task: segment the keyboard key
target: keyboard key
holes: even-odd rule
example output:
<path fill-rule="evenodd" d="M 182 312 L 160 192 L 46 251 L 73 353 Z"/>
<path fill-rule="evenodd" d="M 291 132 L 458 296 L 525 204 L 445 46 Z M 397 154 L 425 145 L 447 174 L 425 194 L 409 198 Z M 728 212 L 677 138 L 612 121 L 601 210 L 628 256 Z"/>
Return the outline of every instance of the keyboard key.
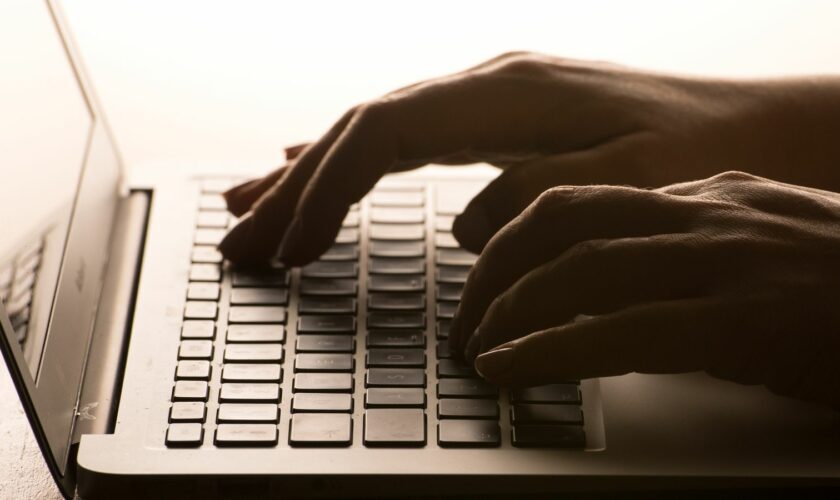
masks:
<path fill-rule="evenodd" d="M 473 266 L 478 257 L 478 256 L 464 249 L 441 249 L 436 251 L 436 261 L 439 265 L 456 266 Z"/>
<path fill-rule="evenodd" d="M 470 268 L 465 266 L 438 266 L 436 270 L 436 281 L 439 283 L 453 283 L 464 284 L 467 280 Z"/>
<path fill-rule="evenodd" d="M 219 264 L 223 262 L 223 255 L 213 246 L 195 246 L 192 251 L 192 262 L 196 263 Z"/>
<path fill-rule="evenodd" d="M 421 329 L 425 329 L 425 313 L 393 312 L 369 312 L 367 319 L 367 325 L 369 329 L 388 328 L 400 328 Z"/>
<path fill-rule="evenodd" d="M 288 286 L 290 278 L 288 271 L 281 268 L 268 268 L 258 271 L 237 271 L 233 273 L 232 281 L 233 287 L 284 287 Z"/>
<path fill-rule="evenodd" d="M 453 249 L 458 248 L 461 246 L 452 234 L 448 232 L 436 232 L 435 235 L 435 244 L 436 248 L 441 249 Z"/>
<path fill-rule="evenodd" d="M 343 353 L 355 353 L 355 340 L 352 336 L 340 335 L 302 335 L 297 337 L 296 352 L 320 352 Z"/>
<path fill-rule="evenodd" d="M 209 361 L 205 360 L 182 360 L 178 362 L 176 369 L 176 380 L 200 380 L 209 381 L 211 374 L 211 366 Z"/>
<path fill-rule="evenodd" d="M 438 444 L 442 447 L 460 447 L 464 448 L 481 447 L 498 447 L 501 443 L 501 433 L 500 428 L 497 422 L 488 420 L 444 420 L 439 422 L 438 427 Z"/>
<path fill-rule="evenodd" d="M 227 331 L 227 341 L 233 343 L 252 343 L 259 342 L 282 343 L 285 339 L 285 329 L 283 325 L 264 325 L 238 324 L 228 326 Z"/>
<path fill-rule="evenodd" d="M 438 381 L 437 391 L 440 398 L 452 397 L 459 398 L 496 398 L 498 395 L 498 388 L 481 379 L 473 379 L 453 378 L 451 379 L 442 379 Z"/>
<path fill-rule="evenodd" d="M 194 234 L 194 243 L 197 245 L 217 246 L 222 240 L 227 233 L 227 229 L 209 228 L 202 228 L 196 230 Z"/>
<path fill-rule="evenodd" d="M 321 261 L 354 261 L 359 259 L 359 248 L 357 244 L 335 244 L 323 254 L 319 257 Z"/>
<path fill-rule="evenodd" d="M 282 379 L 282 367 L 278 364 L 264 364 L 242 363 L 227 363 L 223 365 L 222 378 L 222 382 L 272 382 L 279 383 Z"/>
<path fill-rule="evenodd" d="M 295 395 L 292 402 L 292 412 L 298 413 L 301 412 L 323 413 L 334 412 L 345 412 L 349 413 L 353 411 L 353 398 L 351 394 L 326 393 L 301 393 Z"/>
<path fill-rule="evenodd" d="M 421 258 L 371 258 L 369 261 L 368 273 L 373 274 L 425 274 L 425 260 Z"/>
<path fill-rule="evenodd" d="M 579 387 L 575 384 L 552 384 L 516 390 L 511 392 L 511 401 L 515 403 L 555 403 L 580 404 L 581 400 Z"/>
<path fill-rule="evenodd" d="M 288 301 L 289 291 L 284 288 L 235 288 L 231 291 L 230 302 L 233 305 L 286 305 Z"/>
<path fill-rule="evenodd" d="M 448 339 L 450 330 L 451 322 L 450 320 L 439 320 L 437 323 L 437 327 L 436 331 L 438 339 Z"/>
<path fill-rule="evenodd" d="M 370 211 L 370 220 L 372 223 L 387 224 L 422 224 L 425 219 L 424 209 L 420 208 L 394 208 L 372 207 Z"/>
<path fill-rule="evenodd" d="M 359 239 L 359 232 L 358 228 L 341 228 L 338 233 L 335 239 L 335 244 L 345 244 L 358 243 Z"/>
<path fill-rule="evenodd" d="M 358 274 L 358 263 L 350 261 L 316 261 L 301 268 L 301 276 L 307 278 L 355 278 Z"/>
<path fill-rule="evenodd" d="M 371 205 L 375 207 L 421 207 L 424 202 L 424 194 L 421 192 L 400 192 L 374 191 L 370 196 Z"/>
<path fill-rule="evenodd" d="M 279 384 L 269 383 L 222 383 L 219 395 L 219 401 L 223 403 L 279 403 L 281 394 Z"/>
<path fill-rule="evenodd" d="M 379 181 L 374 190 L 375 192 L 398 193 L 408 192 L 413 193 L 423 193 L 426 187 L 420 183 L 396 181 L 392 182 L 390 179 Z"/>
<path fill-rule="evenodd" d="M 200 194 L 198 206 L 202 210 L 210 210 L 227 211 L 227 205 L 224 199 L 220 194 L 214 193 L 206 193 L 201 195 Z"/>
<path fill-rule="evenodd" d="M 448 302 L 439 302 L 436 306 L 436 314 L 437 318 L 442 319 L 451 319 L 453 318 L 458 307 L 458 303 Z"/>
<path fill-rule="evenodd" d="M 279 419 L 279 407 L 275 404 L 240 404 L 220 404 L 217 414 L 217 423 L 277 423 Z"/>
<path fill-rule="evenodd" d="M 218 211 L 200 211 L 197 217 L 196 226 L 200 228 L 227 228 L 230 218 L 226 212 Z"/>
<path fill-rule="evenodd" d="M 425 353 L 423 349 L 409 348 L 396 349 L 382 348 L 373 348 L 368 351 L 366 359 L 367 367 L 425 367 Z"/>
<path fill-rule="evenodd" d="M 369 236 L 371 240 L 390 241 L 417 241 L 424 240 L 425 236 L 425 226 L 419 224 L 415 225 L 389 224 L 371 224 L 369 228 Z"/>
<path fill-rule="evenodd" d="M 197 447 L 202 444 L 204 431 L 201 423 L 173 423 L 168 426 L 165 443 L 169 447 Z"/>
<path fill-rule="evenodd" d="M 204 193 L 216 193 L 220 194 L 226 191 L 232 187 L 235 181 L 227 178 L 206 178 L 201 180 L 201 191 Z"/>
<path fill-rule="evenodd" d="M 217 283 L 199 283 L 191 283 L 188 285 L 187 296 L 187 300 L 203 300 L 218 301 L 220 294 L 220 285 Z"/>
<path fill-rule="evenodd" d="M 201 339 L 212 340 L 215 336 L 215 325 L 213 321 L 201 320 L 187 320 L 182 323 L 181 338 L 186 339 Z"/>
<path fill-rule="evenodd" d="M 414 241 L 410 242 L 400 241 L 370 241 L 369 253 L 371 257 L 404 258 L 412 258 L 423 257 L 425 254 L 425 241 Z"/>
<path fill-rule="evenodd" d="M 180 343 L 178 358 L 180 360 L 190 359 L 197 360 L 208 360 L 212 359 L 213 353 L 213 344 L 211 341 L 203 340 L 184 340 Z"/>
<path fill-rule="evenodd" d="M 228 319 L 229 323 L 256 323 L 261 324 L 274 323 L 279 324 L 285 322 L 286 313 L 284 308 L 279 306 L 232 306 L 229 310 Z"/>
<path fill-rule="evenodd" d="M 352 392 L 354 384 L 352 373 L 299 373 L 294 376 L 293 388 L 294 392 Z"/>
<path fill-rule="evenodd" d="M 202 402 L 176 402 L 171 405 L 169 416 L 169 422 L 192 423 L 204 423 L 206 418 L 206 405 Z"/>
<path fill-rule="evenodd" d="M 372 368 L 367 371 L 366 384 L 367 387 L 425 387 L 426 383 L 426 377 L 424 369 L 408 368 Z"/>
<path fill-rule="evenodd" d="M 300 314 L 356 314 L 356 299 L 348 297 L 300 297 L 298 309 Z"/>
<path fill-rule="evenodd" d="M 387 330 L 370 330 L 367 337 L 367 348 L 378 347 L 425 347 L 425 336 L 423 330 L 406 330 L 391 329 Z"/>
<path fill-rule="evenodd" d="M 528 425 L 520 424 L 513 426 L 512 437 L 512 445 L 518 447 L 543 447 L 550 448 L 585 447 L 585 435 L 582 426 L 542 424 L 534 424 Z"/>
<path fill-rule="evenodd" d="M 357 294 L 358 284 L 356 280 L 346 279 L 302 279 L 300 285 L 300 295 L 342 296 L 354 296 Z"/>
<path fill-rule="evenodd" d="M 442 359 L 438 361 L 437 370 L 437 374 L 438 378 L 474 378 L 478 376 L 473 367 L 461 362 L 450 359 Z"/>
<path fill-rule="evenodd" d="M 276 363 L 282 363 L 283 357 L 283 347 L 279 344 L 233 344 L 225 346 L 224 357 L 224 362 L 253 362 Z"/>
<path fill-rule="evenodd" d="M 373 275 L 369 277 L 368 288 L 370 291 L 381 292 L 425 292 L 425 278 L 422 276 L 398 275 Z"/>
<path fill-rule="evenodd" d="M 437 231 L 444 232 L 451 232 L 455 217 L 451 215 L 437 215 L 435 218 L 435 227 Z"/>
<path fill-rule="evenodd" d="M 439 360 L 448 359 L 453 357 L 451 349 L 448 342 L 444 340 L 437 343 L 436 350 L 436 355 Z"/>
<path fill-rule="evenodd" d="M 495 400 L 479 399 L 440 399 L 438 403 L 438 418 L 442 419 L 451 418 L 497 419 L 499 418 L 499 406 Z"/>
<path fill-rule="evenodd" d="M 371 293 L 368 297 L 368 305 L 369 309 L 380 310 L 424 310 L 426 305 L 425 295 L 421 294 L 391 293 L 383 293 Z"/>
<path fill-rule="evenodd" d="M 353 334 L 356 330 L 356 320 L 354 316 L 334 315 L 305 315 L 299 317 L 297 326 L 299 334 L 318 333 L 338 333 Z"/>
<path fill-rule="evenodd" d="M 360 215 L 358 210 L 350 210 L 345 216 L 342 222 L 342 227 L 349 228 L 355 228 L 359 226 L 360 219 Z"/>
<path fill-rule="evenodd" d="M 436 301 L 445 301 L 456 302 L 460 301 L 463 289 L 463 284 L 457 283 L 443 283 L 436 286 Z"/>
<path fill-rule="evenodd" d="M 326 354 L 302 353 L 296 355 L 294 364 L 296 372 L 352 372 L 354 367 L 354 360 L 351 354 Z"/>
<path fill-rule="evenodd" d="M 175 382 L 172 395 L 172 401 L 195 401 L 206 402 L 208 398 L 209 392 L 208 382 L 204 381 L 180 380 Z"/>
<path fill-rule="evenodd" d="M 583 420 L 583 415 L 580 407 L 576 405 L 558 404 L 517 404 L 512 406 L 511 415 L 512 424 L 527 424 L 546 423 L 569 424 L 582 424 Z"/>
<path fill-rule="evenodd" d="M 369 388 L 365 396 L 365 408 L 425 408 L 426 402 L 426 398 L 424 390 L 420 388 Z"/>
<path fill-rule="evenodd" d="M 216 431 L 215 442 L 216 446 L 273 446 L 277 444 L 278 438 L 278 431 L 276 425 L 270 424 L 218 424 Z"/>
<path fill-rule="evenodd" d="M 380 446 L 402 447 L 407 446 L 424 446 L 426 442 L 426 417 L 423 409 L 370 409 L 365 411 L 364 422 L 364 444 L 369 447 Z"/>
<path fill-rule="evenodd" d="M 291 418 L 289 436 L 289 444 L 293 446 L 349 446 L 352 440 L 352 418 L 349 414 L 335 413 L 294 413 Z"/>
<path fill-rule="evenodd" d="M 218 311 L 216 303 L 207 301 L 187 301 L 185 306 L 184 315 L 184 319 L 216 319 Z"/>

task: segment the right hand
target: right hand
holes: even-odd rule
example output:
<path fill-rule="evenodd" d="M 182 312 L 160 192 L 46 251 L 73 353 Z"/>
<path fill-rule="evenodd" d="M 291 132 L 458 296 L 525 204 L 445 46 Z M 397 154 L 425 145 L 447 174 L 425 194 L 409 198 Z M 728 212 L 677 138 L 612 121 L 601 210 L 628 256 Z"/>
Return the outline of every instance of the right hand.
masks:
<path fill-rule="evenodd" d="M 650 187 L 706 177 L 733 168 L 783 180 L 833 189 L 823 177 L 829 170 L 836 179 L 838 170 L 819 167 L 840 156 L 832 131 L 840 126 L 824 126 L 823 115 L 837 117 L 838 92 L 821 95 L 820 81 L 736 82 L 656 74 L 609 64 L 575 61 L 534 54 L 515 53 L 503 55 L 460 73 L 406 87 L 348 111 L 325 135 L 305 149 L 295 161 L 244 189 L 228 193 L 228 201 L 238 216 L 250 210 L 219 246 L 225 257 L 237 263 L 257 264 L 273 257 L 282 243 L 280 258 L 286 265 L 302 265 L 316 258 L 332 244 L 348 207 L 366 194 L 384 174 L 432 163 L 462 164 L 488 162 L 506 170 L 472 201 L 453 226 L 455 236 L 464 247 L 478 253 L 495 233 L 526 207 L 543 191 L 557 185 L 615 184 Z M 815 168 L 790 169 L 793 162 Z M 812 97 L 821 103 L 821 107 L 809 105 Z M 806 135 L 797 128 L 810 127 Z"/>

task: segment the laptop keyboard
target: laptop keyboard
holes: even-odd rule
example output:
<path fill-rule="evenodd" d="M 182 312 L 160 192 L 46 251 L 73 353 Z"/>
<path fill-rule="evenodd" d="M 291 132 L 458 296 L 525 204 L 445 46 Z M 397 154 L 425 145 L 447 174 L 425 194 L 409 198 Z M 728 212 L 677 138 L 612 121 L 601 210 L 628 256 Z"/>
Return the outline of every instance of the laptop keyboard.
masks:
<path fill-rule="evenodd" d="M 40 238 L 30 244 L 14 258 L 11 264 L 0 269 L 0 300 L 5 306 L 17 341 L 22 344 L 27 340 L 34 290 L 38 271 L 41 265 L 44 244 L 44 240 Z"/>
<path fill-rule="evenodd" d="M 471 367 L 453 359 L 447 343 L 450 324 L 475 255 L 460 249 L 451 232 L 453 214 L 432 210 L 431 189 L 420 183 L 379 187 L 349 211 L 334 245 L 319 260 L 292 272 L 278 264 L 255 273 L 230 269 L 215 247 L 233 224 L 220 194 L 231 182 L 211 178 L 202 184 L 180 345 L 171 398 L 166 444 L 170 447 L 314 446 L 345 447 L 359 442 L 366 447 L 423 447 L 435 443 L 441 447 L 499 447 L 506 438 L 517 447 L 584 447 L 585 441 L 580 387 L 575 381 L 507 392 L 500 406 L 500 390 L 480 378 Z M 500 418 L 509 421 L 510 437 L 502 436 Z M 354 434 L 354 419 L 362 418 L 361 431 Z"/>

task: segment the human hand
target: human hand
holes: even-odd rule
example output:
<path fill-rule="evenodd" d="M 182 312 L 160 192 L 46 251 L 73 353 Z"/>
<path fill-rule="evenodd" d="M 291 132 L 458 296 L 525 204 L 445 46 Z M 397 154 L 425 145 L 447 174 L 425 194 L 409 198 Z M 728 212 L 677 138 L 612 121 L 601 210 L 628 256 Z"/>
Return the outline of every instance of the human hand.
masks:
<path fill-rule="evenodd" d="M 720 378 L 746 384 L 763 384 L 776 393 L 840 407 L 840 278 L 840 194 L 781 183 L 738 172 L 728 172 L 708 179 L 651 190 L 609 186 L 559 187 L 547 191 L 491 239 L 469 275 L 449 338 L 454 352 L 466 350 L 479 372 L 490 381 L 507 386 L 530 386 L 572 379 L 620 375 L 630 372 L 675 373 L 702 370 Z M 595 316 L 573 322 L 578 315 Z"/>
<path fill-rule="evenodd" d="M 735 82 L 657 74 L 609 64 L 569 60 L 534 54 L 506 54 L 459 73 L 407 87 L 350 110 L 322 137 L 305 150 L 289 166 L 228 195 L 231 208 L 240 215 L 251 211 L 219 246 L 226 258 L 244 264 L 270 259 L 284 240 L 280 258 L 289 265 L 300 265 L 317 257 L 331 245 L 348 207 L 362 197 L 383 174 L 431 163 L 463 164 L 487 161 L 506 170 L 473 200 L 454 225 L 454 234 L 465 248 L 479 252 L 489 238 L 545 190 L 556 185 L 623 184 L 646 187 L 706 177 L 732 165 L 748 171 L 798 183 L 818 183 L 821 161 L 814 153 L 832 156 L 813 144 L 838 144 L 830 128 L 811 118 L 816 108 L 794 96 L 812 96 L 829 110 L 838 99 L 825 98 L 813 82 Z M 779 159 L 815 167 L 792 170 L 775 169 Z M 795 134 L 803 123 L 810 126 L 808 134 Z"/>

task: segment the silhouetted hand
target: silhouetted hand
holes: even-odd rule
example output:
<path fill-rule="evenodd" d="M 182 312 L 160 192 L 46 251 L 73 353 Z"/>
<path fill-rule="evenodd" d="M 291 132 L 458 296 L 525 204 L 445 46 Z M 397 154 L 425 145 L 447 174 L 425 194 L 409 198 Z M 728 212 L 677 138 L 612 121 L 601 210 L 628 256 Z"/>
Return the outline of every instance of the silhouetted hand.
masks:
<path fill-rule="evenodd" d="M 516 53 L 503 55 L 466 71 L 404 88 L 348 111 L 324 136 L 300 153 L 288 166 L 227 195 L 232 210 L 239 215 L 250 212 L 219 246 L 225 257 L 240 263 L 259 263 L 273 256 L 282 242 L 281 259 L 290 266 L 310 262 L 330 246 L 350 205 L 360 199 L 384 174 L 430 163 L 462 164 L 487 161 L 506 170 L 473 200 L 454 226 L 454 234 L 465 248 L 478 252 L 494 234 L 546 189 L 558 185 L 621 184 L 647 187 L 700 178 L 734 168 L 786 181 L 832 188 L 840 186 L 834 162 L 840 155 L 836 132 L 840 127 L 840 100 L 836 82 L 825 79 L 767 82 L 737 82 L 656 74 L 608 64 L 559 59 L 541 55 Z"/>
<path fill-rule="evenodd" d="M 704 180 L 678 184 L 654 190 L 599 185 L 550 188 L 490 240 L 468 277 L 458 315 L 452 326 L 450 339 L 454 349 L 466 349 L 469 360 L 478 353 L 476 368 L 491 381 L 501 385 L 528 386 L 572 379 L 618 375 L 630 372 L 673 373 L 703 370 L 716 377 L 746 384 L 763 384 L 778 394 L 826 403 L 840 408 L 840 278 L 840 194 L 785 184 L 738 172 L 729 172 Z M 573 321 L 579 314 L 595 317 Z"/>

